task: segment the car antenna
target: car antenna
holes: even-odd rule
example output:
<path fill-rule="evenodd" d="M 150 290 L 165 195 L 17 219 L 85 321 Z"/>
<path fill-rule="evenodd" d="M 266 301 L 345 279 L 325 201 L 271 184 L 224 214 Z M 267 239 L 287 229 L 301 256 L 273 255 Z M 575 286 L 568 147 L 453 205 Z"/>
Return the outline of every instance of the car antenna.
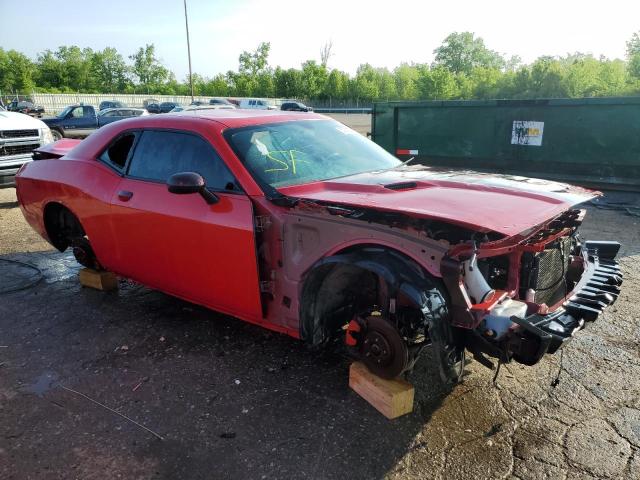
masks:
<path fill-rule="evenodd" d="M 410 158 L 402 162 L 401 166 L 404 166 L 408 164 L 416 158 L 414 157 L 410 157 Z"/>

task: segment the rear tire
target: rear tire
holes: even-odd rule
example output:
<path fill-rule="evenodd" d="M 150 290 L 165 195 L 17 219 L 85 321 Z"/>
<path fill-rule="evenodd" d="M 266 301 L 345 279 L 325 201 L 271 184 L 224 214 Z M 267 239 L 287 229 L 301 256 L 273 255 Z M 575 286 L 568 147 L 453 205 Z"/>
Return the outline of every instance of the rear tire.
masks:
<path fill-rule="evenodd" d="M 102 269 L 93 250 L 89 240 L 78 218 L 67 208 L 60 204 L 52 203 L 45 208 L 45 227 L 49 238 L 51 242 L 56 248 L 62 252 L 71 246 L 75 258 L 80 264 L 86 267 L 98 270 Z"/>

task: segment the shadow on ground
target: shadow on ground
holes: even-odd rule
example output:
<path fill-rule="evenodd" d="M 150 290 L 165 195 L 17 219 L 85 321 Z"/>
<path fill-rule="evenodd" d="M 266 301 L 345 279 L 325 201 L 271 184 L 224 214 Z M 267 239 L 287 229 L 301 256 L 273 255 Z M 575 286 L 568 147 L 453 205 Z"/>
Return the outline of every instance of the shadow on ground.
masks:
<path fill-rule="evenodd" d="M 0 296 L 1 423 L 5 429 L 3 455 L 11 467 L 3 478 L 44 478 L 70 475 L 82 478 L 104 478 L 121 474 L 129 478 L 378 478 L 383 477 L 409 449 L 425 447 L 415 442 L 416 436 L 449 392 L 441 385 L 427 357 L 420 363 L 413 377 L 419 396 L 414 414 L 388 422 L 347 387 L 348 360 L 335 352 L 311 352 L 299 341 L 255 327 L 131 283 L 121 282 L 120 292 L 104 293 L 81 288 L 76 281 L 77 268 L 71 255 L 48 252 L 3 256 L 40 266 L 45 278 L 35 287 Z M 64 389 L 60 385 L 79 391 L 145 425 L 163 437 L 164 441 L 80 396 Z"/>

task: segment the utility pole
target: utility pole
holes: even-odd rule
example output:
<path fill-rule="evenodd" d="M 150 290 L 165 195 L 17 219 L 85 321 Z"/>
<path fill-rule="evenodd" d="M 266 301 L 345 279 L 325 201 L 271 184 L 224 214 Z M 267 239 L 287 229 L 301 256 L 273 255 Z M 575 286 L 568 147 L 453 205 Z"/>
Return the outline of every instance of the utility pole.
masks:
<path fill-rule="evenodd" d="M 187 7 L 186 0 L 183 0 L 184 5 L 185 21 L 187 41 L 188 52 L 189 72 L 189 76 L 191 96 L 192 104 L 194 100 L 194 90 L 192 74 L 191 55 L 190 50 L 190 46 L 189 29 L 188 24 Z"/>

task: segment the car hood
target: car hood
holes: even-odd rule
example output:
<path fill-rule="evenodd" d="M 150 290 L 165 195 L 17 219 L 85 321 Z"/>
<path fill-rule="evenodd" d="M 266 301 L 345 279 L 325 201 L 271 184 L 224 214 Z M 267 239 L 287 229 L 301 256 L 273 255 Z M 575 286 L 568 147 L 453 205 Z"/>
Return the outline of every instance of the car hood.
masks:
<path fill-rule="evenodd" d="M 5 111 L 0 110 L 0 130 L 38 129 L 46 128 L 46 125 L 42 121 L 21 113 Z"/>
<path fill-rule="evenodd" d="M 599 193 L 557 182 L 509 175 L 486 174 L 470 171 L 436 169 L 424 166 L 404 166 L 396 169 L 358 174 L 337 179 L 279 188 L 279 192 L 288 196 L 335 204 L 401 213 L 417 217 L 442 220 L 477 230 L 490 230 L 509 236 L 515 235 L 541 224 L 574 206 L 596 197 Z"/>

